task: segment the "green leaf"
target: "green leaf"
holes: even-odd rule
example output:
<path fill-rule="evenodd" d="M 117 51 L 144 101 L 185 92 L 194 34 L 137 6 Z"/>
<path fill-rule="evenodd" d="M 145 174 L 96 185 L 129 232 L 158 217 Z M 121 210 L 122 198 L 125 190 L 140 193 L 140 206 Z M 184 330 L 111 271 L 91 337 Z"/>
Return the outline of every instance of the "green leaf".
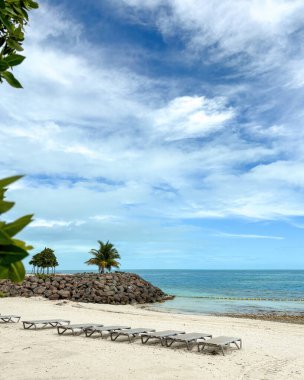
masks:
<path fill-rule="evenodd" d="M 17 15 L 18 18 L 19 16 L 20 22 L 21 23 L 23 22 L 22 18 L 23 20 L 23 13 L 22 13 L 19 5 L 17 3 L 16 5 L 12 4 L 11 3 L 11 7 Z"/>
<path fill-rule="evenodd" d="M 36 9 L 40 7 L 39 6 L 38 3 L 32 0 L 28 0 L 27 2 L 29 7 L 32 9 Z"/>
<path fill-rule="evenodd" d="M 2 187 L 6 187 L 11 184 L 15 182 L 23 177 L 23 175 L 17 175 L 15 176 L 8 177 L 1 179 L 0 180 L 0 188 Z"/>
<path fill-rule="evenodd" d="M 0 0 L 0 9 L 5 9 L 5 4 L 4 0 Z"/>
<path fill-rule="evenodd" d="M 8 189 L 2 188 L 0 186 L 0 200 L 3 200 L 4 199 L 4 195 L 7 190 Z"/>
<path fill-rule="evenodd" d="M 24 258 L 28 256 L 28 255 L 11 254 L 3 255 L 0 252 L 0 265 L 4 266 L 8 266 L 12 264 L 13 263 L 23 260 Z"/>
<path fill-rule="evenodd" d="M 28 20 L 28 13 L 24 10 L 26 9 L 20 8 L 21 11 L 23 15 L 26 20 L 27 22 Z"/>
<path fill-rule="evenodd" d="M 24 56 L 16 54 L 13 54 L 3 59 L 4 62 L 9 66 L 15 66 L 21 64 L 25 58 Z M 1 70 L 1 65 L 0 68 Z"/>
<path fill-rule="evenodd" d="M 13 87 L 18 88 L 23 88 L 20 82 L 15 78 L 13 74 L 7 71 L 6 71 L 1 74 L 4 79 Z"/>
<path fill-rule="evenodd" d="M 13 242 L 9 235 L 6 232 L 2 230 L 0 230 L 0 245 L 11 245 Z"/>
<path fill-rule="evenodd" d="M 15 20 L 17 16 L 18 19 L 18 15 L 13 8 L 6 8 L 4 13 L 8 15 L 9 16 L 10 16 Z"/>
<path fill-rule="evenodd" d="M 9 46 L 10 47 L 18 51 L 22 51 L 24 50 L 20 44 L 14 40 L 13 39 L 9 39 L 7 42 L 7 43 Z"/>
<path fill-rule="evenodd" d="M 11 265 L 9 269 L 9 278 L 14 282 L 21 282 L 24 280 L 25 274 L 25 269 L 23 263 L 20 261 L 17 262 L 12 264 Z"/>
<path fill-rule="evenodd" d="M 9 277 L 9 267 L 3 266 L 2 267 L 0 263 L 0 279 L 8 279 Z"/>
<path fill-rule="evenodd" d="M 0 200 L 0 214 L 4 213 L 8 211 L 13 207 L 15 203 L 13 202 L 4 201 Z"/>
<path fill-rule="evenodd" d="M 3 59 L 4 60 L 0 60 L 0 72 L 6 71 L 9 67 L 8 63 Z"/>
<path fill-rule="evenodd" d="M 7 224 L 3 227 L 3 231 L 11 237 L 16 235 L 19 232 L 27 225 L 32 221 L 32 219 L 33 215 L 27 215 L 18 219 L 13 222 Z M 1 234 L 1 229 L 0 232 Z"/>
<path fill-rule="evenodd" d="M 25 250 L 20 248 L 13 245 L 7 245 L 5 246 L 0 246 L 0 265 L 10 265 L 10 264 L 23 259 L 28 256 L 28 254 Z"/>
<path fill-rule="evenodd" d="M 8 255 L 15 254 L 19 254 L 23 256 L 24 258 L 25 257 L 29 254 L 28 253 L 25 249 L 25 248 L 15 244 L 16 239 L 12 239 L 12 241 L 11 245 L 0 245 L 0 257 L 1 259 L 1 255 L 5 255 L 10 254 Z M 24 245 L 25 247 L 25 242 Z M 23 255 L 26 255 L 24 256 Z"/>
<path fill-rule="evenodd" d="M 24 241 L 17 239 L 13 239 L 15 246 L 27 251 L 33 249 L 33 246 L 29 245 L 27 245 Z"/>
<path fill-rule="evenodd" d="M 2 15 L 0 12 L 0 20 L 5 27 L 6 27 L 9 32 L 13 31 L 12 30 L 12 25 L 9 21 L 9 19 L 5 16 L 3 12 L 2 11 Z"/>

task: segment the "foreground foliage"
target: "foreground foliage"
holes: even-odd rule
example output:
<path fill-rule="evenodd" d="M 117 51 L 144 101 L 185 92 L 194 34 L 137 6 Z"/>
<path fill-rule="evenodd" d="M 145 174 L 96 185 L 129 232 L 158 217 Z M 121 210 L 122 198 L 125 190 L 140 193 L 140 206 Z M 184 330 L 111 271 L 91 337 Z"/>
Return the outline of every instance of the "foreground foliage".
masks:
<path fill-rule="evenodd" d="M 110 272 L 112 267 L 120 268 L 120 263 L 116 260 L 121 258 L 117 250 L 114 246 L 113 244 L 108 241 L 105 243 L 101 241 L 98 241 L 99 245 L 99 249 L 92 249 L 90 252 L 94 257 L 85 262 L 86 264 L 91 265 L 97 265 L 100 273 L 104 273 L 106 269 Z"/>
<path fill-rule="evenodd" d="M 30 0 L 0 0 L 0 83 L 4 79 L 12 86 L 16 88 L 22 88 L 22 86 L 18 80 L 14 76 L 11 72 L 12 68 L 22 63 L 25 57 L 19 53 L 23 50 L 22 44 L 24 40 L 24 28 L 27 24 L 29 19 L 28 16 L 28 11 L 38 8 L 38 4 L 34 1 Z"/>
<path fill-rule="evenodd" d="M 26 215 L 12 222 L 7 223 L 7 222 L 0 220 L 0 279 L 10 279 L 14 282 L 20 282 L 24 279 L 25 273 L 24 265 L 21 260 L 28 256 L 28 252 L 32 247 L 27 245 L 24 241 L 16 239 L 13 237 L 21 231 L 32 221 L 32 215 Z M 0 216 L 11 209 L 16 204 L 5 200 L 5 193 L 7 190 L 7 186 L 21 178 L 23 176 L 15 176 L 0 180 Z"/>

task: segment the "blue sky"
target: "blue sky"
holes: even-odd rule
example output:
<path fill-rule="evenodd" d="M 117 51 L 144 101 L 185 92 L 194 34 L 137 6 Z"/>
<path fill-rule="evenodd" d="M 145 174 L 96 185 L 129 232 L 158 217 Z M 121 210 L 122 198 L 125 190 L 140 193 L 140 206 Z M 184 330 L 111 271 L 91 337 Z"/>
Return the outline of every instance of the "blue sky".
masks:
<path fill-rule="evenodd" d="M 18 91 L 2 85 L 0 89 L 0 138 L 1 150 L 0 173 L 1 177 L 23 172 L 27 176 L 10 190 L 8 198 L 16 200 L 17 205 L 10 218 L 27 213 L 35 212 L 35 221 L 21 236 L 34 246 L 36 252 L 47 246 L 55 249 L 62 269 L 84 269 L 89 250 L 97 245 L 97 239 L 115 243 L 122 256 L 122 268 L 253 269 L 303 269 L 304 190 L 303 105 L 304 93 L 303 0 L 246 0 L 237 2 L 226 0 L 122 0 L 56 1 L 40 1 L 40 10 L 32 12 L 25 45 L 26 61 L 14 71 L 25 89 Z"/>

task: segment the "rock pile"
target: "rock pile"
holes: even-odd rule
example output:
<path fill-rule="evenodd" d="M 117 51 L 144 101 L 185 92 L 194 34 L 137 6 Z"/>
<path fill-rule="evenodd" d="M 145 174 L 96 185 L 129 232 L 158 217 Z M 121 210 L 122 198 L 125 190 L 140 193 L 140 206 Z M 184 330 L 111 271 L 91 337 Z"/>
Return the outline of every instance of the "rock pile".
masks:
<path fill-rule="evenodd" d="M 41 296 L 45 297 L 51 300 L 66 299 L 81 302 L 87 302 L 111 304 L 128 304 L 161 302 L 171 298 L 160 289 L 154 286 L 137 275 L 132 273 L 86 274 L 63 275 L 33 276 L 27 276 L 22 284 L 14 284 L 7 280 L 0 281 L 0 292 L 2 292 L 7 296 L 20 296 L 24 297 Z"/>

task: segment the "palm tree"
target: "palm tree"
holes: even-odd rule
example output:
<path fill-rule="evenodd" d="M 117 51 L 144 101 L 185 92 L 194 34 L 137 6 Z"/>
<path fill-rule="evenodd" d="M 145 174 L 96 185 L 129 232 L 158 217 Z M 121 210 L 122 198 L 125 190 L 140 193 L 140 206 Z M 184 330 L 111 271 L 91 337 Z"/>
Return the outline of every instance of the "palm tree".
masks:
<path fill-rule="evenodd" d="M 108 241 L 105 243 L 101 241 L 98 240 L 99 245 L 99 249 L 91 249 L 90 253 L 94 256 L 94 257 L 85 262 L 86 264 L 91 265 L 97 265 L 99 270 L 99 273 L 104 273 L 106 269 L 110 271 L 111 271 L 112 266 L 113 267 L 119 268 L 120 264 L 120 263 L 116 260 L 121 258 L 117 250 L 114 246 L 113 244 Z"/>

